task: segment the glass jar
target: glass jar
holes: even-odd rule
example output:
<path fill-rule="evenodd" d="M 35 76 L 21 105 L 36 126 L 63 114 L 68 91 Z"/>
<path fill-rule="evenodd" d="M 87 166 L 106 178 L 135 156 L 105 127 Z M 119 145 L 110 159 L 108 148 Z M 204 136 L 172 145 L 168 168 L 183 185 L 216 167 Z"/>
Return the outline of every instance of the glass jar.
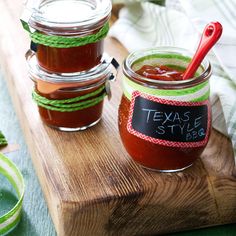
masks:
<path fill-rule="evenodd" d="M 196 159 L 199 158 L 207 144 L 209 138 L 211 127 L 211 110 L 209 102 L 209 80 L 211 73 L 211 66 L 208 61 L 204 60 L 196 73 L 195 77 L 189 80 L 171 81 L 156 80 L 147 78 L 136 73 L 142 66 L 147 65 L 155 66 L 159 65 L 163 65 L 173 69 L 180 68 L 183 70 L 187 67 L 193 54 L 183 49 L 168 47 L 160 47 L 160 48 L 138 51 L 131 54 L 125 59 L 123 66 L 123 94 L 119 108 L 119 131 L 124 146 L 131 157 L 138 163 L 145 167 L 163 172 L 170 172 L 179 171 L 191 166 Z"/>
<path fill-rule="evenodd" d="M 31 39 L 35 45 L 34 49 L 36 52 L 38 62 L 41 68 L 50 72 L 63 73 L 70 73 L 84 71 L 88 70 L 98 65 L 101 61 L 104 50 L 104 43 L 103 39 L 106 35 L 109 27 L 108 22 L 111 11 L 111 0 L 106 0 L 45 0 L 40 2 L 37 6 L 33 5 L 30 10 L 26 9 L 22 17 L 23 26 L 30 32 Z"/>
<path fill-rule="evenodd" d="M 26 56 L 29 67 L 30 78 L 35 82 L 35 88 L 32 94 L 33 100 L 37 103 L 38 107 L 39 113 L 44 123 L 51 127 L 55 128 L 62 131 L 74 131 L 83 130 L 96 124 L 100 121 L 102 114 L 104 99 L 105 96 L 110 93 L 109 85 L 109 81 L 115 79 L 111 71 L 111 64 L 112 60 L 108 57 L 97 67 L 85 73 L 57 74 L 48 73 L 39 68 L 35 54 L 29 51 Z"/>

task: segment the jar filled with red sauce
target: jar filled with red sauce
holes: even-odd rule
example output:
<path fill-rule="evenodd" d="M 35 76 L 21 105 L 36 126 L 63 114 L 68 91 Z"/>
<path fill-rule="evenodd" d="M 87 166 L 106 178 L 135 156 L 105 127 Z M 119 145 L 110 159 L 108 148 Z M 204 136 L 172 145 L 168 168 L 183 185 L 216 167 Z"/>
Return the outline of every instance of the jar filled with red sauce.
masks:
<path fill-rule="evenodd" d="M 93 126 L 99 122 L 102 116 L 103 105 L 105 96 L 109 94 L 109 81 L 114 78 L 111 72 L 111 59 L 109 58 L 105 61 L 95 68 L 85 73 L 57 74 L 54 74 L 43 71 L 38 66 L 36 57 L 30 50 L 27 56 L 30 78 L 34 81 L 35 87 L 32 96 L 37 105 L 40 116 L 44 123 L 53 128 L 63 131 L 75 131 L 87 129 L 89 127 Z"/>
<path fill-rule="evenodd" d="M 35 44 L 34 49 L 36 52 L 38 63 L 42 69 L 50 72 L 63 73 L 71 73 L 89 70 L 90 69 L 98 65 L 101 61 L 104 50 L 104 38 L 108 31 L 108 22 L 111 11 L 111 0 L 95 0 L 91 1 L 87 0 L 82 1 L 80 0 L 46 0 L 37 5 L 34 5 L 28 14 L 30 17 L 23 19 L 28 25 L 27 29 L 30 33 L 31 39 Z"/>
<path fill-rule="evenodd" d="M 196 72 L 195 77 L 188 80 L 182 80 L 182 75 L 190 61 L 193 54 L 183 49 L 168 47 L 162 47 L 153 49 L 138 51 L 131 54 L 125 59 L 123 66 L 123 94 L 119 108 L 119 130 L 122 142 L 128 153 L 134 161 L 147 168 L 163 172 L 170 172 L 179 171 L 191 166 L 196 159 L 200 157 L 208 142 L 211 128 L 211 108 L 209 104 L 209 80 L 211 73 L 211 67 L 208 61 L 204 60 Z"/>

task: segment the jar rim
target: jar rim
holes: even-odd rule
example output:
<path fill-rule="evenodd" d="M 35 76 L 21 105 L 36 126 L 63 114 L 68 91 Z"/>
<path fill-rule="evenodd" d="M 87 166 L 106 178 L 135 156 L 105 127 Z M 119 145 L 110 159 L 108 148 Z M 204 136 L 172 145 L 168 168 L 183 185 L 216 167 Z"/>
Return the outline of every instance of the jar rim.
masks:
<path fill-rule="evenodd" d="M 109 19 L 112 7 L 111 0 L 42 0 L 36 5 L 30 6 L 26 6 L 28 11 L 30 9 L 31 15 L 28 21 L 29 26 L 39 31 L 51 34 L 60 35 L 88 34 L 92 31 L 96 30 L 101 27 Z"/>
<path fill-rule="evenodd" d="M 63 83 L 80 83 L 96 81 L 100 78 L 105 78 L 112 74 L 111 69 L 112 58 L 108 54 L 104 53 L 100 64 L 93 68 L 89 70 L 80 72 L 72 73 L 51 73 L 44 70 L 38 65 L 36 54 L 30 50 L 26 53 L 26 58 L 29 70 L 28 71 L 30 76 L 32 80 L 41 80 L 45 82 L 53 83 L 58 84 Z"/>
<path fill-rule="evenodd" d="M 140 84 L 154 86 L 167 87 L 171 88 L 172 87 L 187 86 L 192 85 L 190 86 L 196 85 L 205 81 L 208 80 L 212 72 L 211 66 L 210 62 L 206 59 L 205 58 L 201 64 L 202 68 L 204 68 L 203 72 L 199 75 L 187 80 L 169 81 L 151 79 L 140 75 L 135 72 L 132 68 L 132 67 L 136 62 L 145 58 L 147 58 L 154 55 L 169 54 L 186 57 L 193 58 L 191 57 L 195 54 L 194 53 L 185 49 L 176 47 L 167 47 L 163 46 L 165 47 L 158 47 L 139 50 L 132 53 L 128 55 L 128 56 L 124 61 L 123 66 L 123 70 L 124 74 L 136 82 Z"/>

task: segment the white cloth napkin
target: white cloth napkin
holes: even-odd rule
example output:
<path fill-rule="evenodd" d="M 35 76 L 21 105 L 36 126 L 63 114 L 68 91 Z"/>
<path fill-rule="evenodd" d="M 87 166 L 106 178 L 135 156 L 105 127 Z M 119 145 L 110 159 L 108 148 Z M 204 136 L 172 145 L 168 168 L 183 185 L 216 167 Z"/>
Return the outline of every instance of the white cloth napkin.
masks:
<path fill-rule="evenodd" d="M 110 35 L 116 38 L 130 51 L 158 46 L 175 46 L 185 48 L 192 51 L 196 50 L 200 35 L 207 23 L 214 21 L 219 21 L 223 26 L 223 33 L 221 38 L 217 44 L 209 54 L 208 57 L 213 67 L 213 75 L 210 80 L 211 82 L 211 99 L 213 115 L 213 125 L 215 129 L 230 137 L 233 145 L 236 159 L 236 0 L 226 0 L 222 1 L 214 0 L 167 0 L 165 7 L 146 1 L 141 1 L 130 0 L 123 2 L 127 5 L 120 11 L 119 18 L 112 27 L 110 31 Z M 119 3 L 123 0 L 118 0 Z M 116 3 L 117 0 L 112 1 Z"/>

